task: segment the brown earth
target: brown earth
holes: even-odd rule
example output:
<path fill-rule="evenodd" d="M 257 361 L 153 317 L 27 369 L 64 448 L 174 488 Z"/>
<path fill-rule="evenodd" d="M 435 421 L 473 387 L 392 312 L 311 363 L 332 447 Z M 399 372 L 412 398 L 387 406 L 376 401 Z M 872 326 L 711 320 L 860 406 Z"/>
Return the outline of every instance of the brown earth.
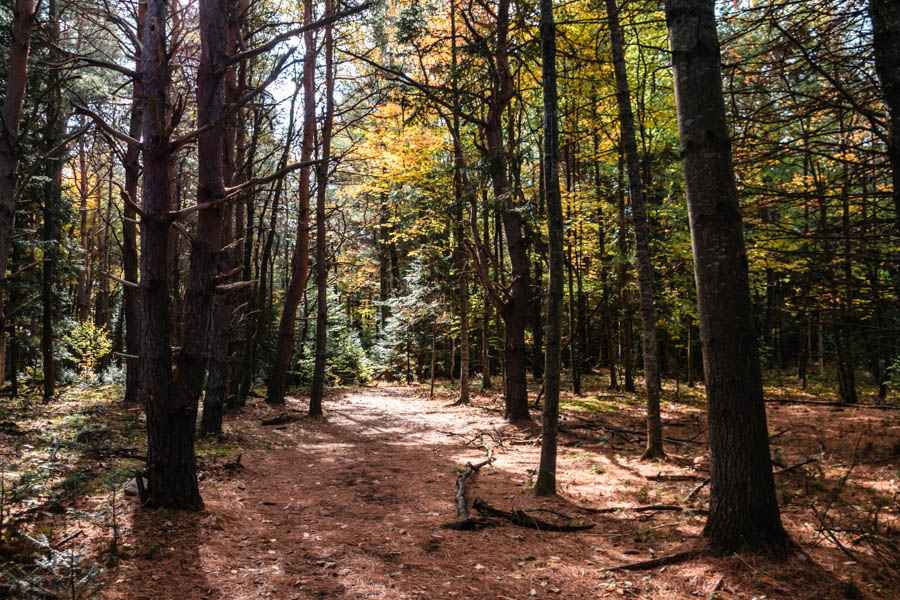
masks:
<path fill-rule="evenodd" d="M 774 457 L 788 465 L 813 457 L 818 461 L 777 477 L 785 524 L 799 548 L 785 561 L 773 562 L 757 556 L 705 557 L 646 571 L 603 571 L 609 567 L 700 547 L 706 489 L 681 511 L 593 513 L 581 509 L 654 504 L 677 505 L 705 476 L 706 454 L 702 406 L 668 401 L 663 407 L 667 435 L 684 441 L 667 443 L 667 461 L 640 462 L 641 406 L 611 407 L 624 398 L 616 394 L 567 399 L 564 421 L 570 428 L 561 437 L 559 498 L 537 500 L 530 491 L 539 450 L 534 431 L 520 430 L 502 421 L 497 396 L 476 395 L 470 407 L 449 407 L 450 391 L 430 401 L 422 387 L 377 387 L 335 394 L 326 401 L 326 420 L 301 419 L 276 428 L 259 425 L 272 411 L 260 403 L 228 418 L 227 439 L 233 443 L 268 448 L 244 453 L 237 468 L 232 456 L 206 468 L 201 486 L 207 508 L 201 513 L 143 512 L 132 503 L 124 517 L 129 558 L 110 571 L 102 599 L 396 598 L 512 599 L 529 598 L 897 598 L 900 590 L 896 560 L 898 504 L 897 412 L 800 404 L 768 405 Z M 479 497 L 498 508 L 549 509 L 596 527 L 578 533 L 548 533 L 508 524 L 478 531 L 452 531 L 441 527 L 457 519 L 453 500 L 456 478 L 467 461 L 482 461 L 491 447 L 497 460 L 469 478 L 468 503 Z M 868 541 L 850 532 L 832 532 L 844 551 L 821 530 L 824 523 L 831 529 L 873 529 Z M 305 402 L 289 399 L 287 409 L 303 410 Z"/>

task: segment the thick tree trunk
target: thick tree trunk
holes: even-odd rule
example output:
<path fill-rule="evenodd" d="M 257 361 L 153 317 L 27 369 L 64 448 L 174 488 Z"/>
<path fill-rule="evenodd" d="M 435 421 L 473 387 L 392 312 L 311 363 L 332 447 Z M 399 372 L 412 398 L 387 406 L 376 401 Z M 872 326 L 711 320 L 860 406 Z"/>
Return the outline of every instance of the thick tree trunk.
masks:
<path fill-rule="evenodd" d="M 782 553 L 789 541 L 781 522 L 772 473 L 760 367 L 752 314 L 747 263 L 722 90 L 719 49 L 713 0 L 666 0 L 665 9 L 673 60 L 675 91 L 682 159 L 690 221 L 708 404 L 711 482 L 709 516 L 704 532 L 714 550 L 727 553 L 743 548 Z"/>
<path fill-rule="evenodd" d="M 309 404 L 309 415 L 315 417 L 323 415 L 322 405 L 323 403 L 327 354 L 328 307 L 327 296 L 327 282 L 328 268 L 326 204 L 328 183 L 330 172 L 331 144 L 334 118 L 334 66 L 333 61 L 334 51 L 333 28 L 329 23 L 325 28 L 325 112 L 321 141 L 321 151 L 316 171 L 317 177 L 316 212 L 316 265 L 317 307 L 314 372 Z M 325 19 L 333 14 L 332 0 L 325 0 Z"/>
<path fill-rule="evenodd" d="M 170 265 L 169 249 L 172 147 L 166 135 L 169 70 L 166 44 L 167 2 L 163 0 L 147 0 L 140 77 L 142 93 L 143 215 L 141 222 L 141 380 L 140 397 L 146 409 L 148 438 L 147 451 L 148 486 L 143 500 L 145 507 L 202 508 L 196 476 L 196 462 L 193 443 L 196 409 L 178 404 L 172 385 L 172 352 L 169 340 L 170 316 Z M 157 130 L 157 118 L 163 126 Z"/>
<path fill-rule="evenodd" d="M 549 241 L 549 281 L 546 326 L 546 347 L 544 371 L 544 393 L 542 427 L 541 457 L 535 491 L 538 496 L 548 496 L 556 494 L 557 442 L 560 378 L 561 330 L 564 268 L 563 243 L 563 228 L 559 177 L 558 104 L 556 78 L 556 35 L 553 15 L 552 0 L 541 0 L 540 38 L 541 42 L 544 117 L 544 154 L 543 161 Z"/>
<path fill-rule="evenodd" d="M 295 336 L 296 312 L 307 284 L 309 253 L 310 167 L 302 167 L 300 171 L 300 176 L 298 193 L 300 203 L 297 230 L 297 240 L 292 259 L 293 268 L 290 281 L 285 296 L 276 344 L 276 350 L 268 382 L 266 402 L 270 404 L 284 404 L 287 384 L 287 375 L 293 356 Z M 303 64 L 303 82 L 304 104 L 303 137 L 301 152 L 301 162 L 309 162 L 313 154 L 315 131 L 315 65 L 317 52 L 313 40 L 312 30 L 308 30 L 304 35 L 305 54 Z M 304 24 L 312 23 L 312 0 L 304 0 Z"/>
<path fill-rule="evenodd" d="M 889 151 L 892 173 L 893 194 L 897 232 L 900 233 L 900 4 L 895 0 L 869 0 L 869 11 L 872 23 L 875 66 L 882 88 L 882 95 L 888 111 L 888 127 Z"/>
<path fill-rule="evenodd" d="M 27 84 L 27 71 L 32 29 L 34 25 L 34 0 L 15 0 L 6 68 L 7 81 L 6 92 L 2 107 L 0 126 L 0 331 L 4 331 L 6 326 L 4 299 L 12 229 L 14 225 L 16 205 L 16 189 L 18 182 L 18 165 L 21 148 L 18 142 L 21 111 Z"/>
<path fill-rule="evenodd" d="M 501 217 L 506 238 L 511 270 L 510 292 L 500 311 L 504 324 L 504 367 L 505 418 L 511 422 L 529 419 L 526 379 L 527 351 L 525 344 L 525 331 L 530 293 L 529 270 L 530 265 L 527 252 L 527 241 L 523 234 L 524 223 L 521 213 L 515 208 L 508 176 L 503 133 L 502 117 L 513 95 L 513 78 L 508 59 L 509 0 L 499 0 L 496 16 L 497 22 L 495 47 L 492 54 L 495 70 L 494 88 L 490 98 L 485 126 L 485 138 L 487 142 L 488 162 L 495 199 L 503 209 Z"/>
<path fill-rule="evenodd" d="M 606 0 L 607 12 L 617 94 L 617 101 L 621 131 L 621 140 L 628 174 L 632 224 L 634 235 L 641 313 L 645 390 L 647 401 L 647 446 L 643 458 L 658 458 L 663 456 L 659 387 L 659 367 L 654 300 L 653 276 L 649 244 L 649 232 L 645 210 L 638 152 L 625 61 L 623 32 L 620 25 L 616 0 Z"/>
<path fill-rule="evenodd" d="M 191 243 L 190 262 L 184 297 L 185 308 L 183 338 L 176 362 L 177 370 L 174 381 L 175 402 L 178 410 L 191 417 L 190 443 L 193 447 L 193 427 L 205 379 L 211 318 L 213 311 L 215 290 L 225 227 L 229 212 L 225 205 L 224 163 L 225 127 L 213 127 L 199 134 L 197 156 L 198 183 L 197 202 L 202 207 L 198 212 L 197 224 Z M 199 15 L 201 50 L 197 74 L 197 127 L 201 128 L 221 120 L 225 112 L 224 85 L 225 70 L 222 63 L 227 56 L 226 42 L 227 0 L 199 0 Z M 227 327 L 227 322 L 219 325 Z"/>

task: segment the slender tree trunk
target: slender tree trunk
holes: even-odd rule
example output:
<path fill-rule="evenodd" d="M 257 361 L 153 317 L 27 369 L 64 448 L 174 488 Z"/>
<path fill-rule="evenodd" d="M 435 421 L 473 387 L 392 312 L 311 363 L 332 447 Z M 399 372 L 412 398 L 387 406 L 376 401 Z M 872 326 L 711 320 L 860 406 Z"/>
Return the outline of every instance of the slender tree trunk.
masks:
<path fill-rule="evenodd" d="M 660 381 L 652 267 L 649 245 L 649 233 L 645 211 L 639 159 L 625 61 L 623 32 L 620 25 L 616 0 L 606 0 L 607 14 L 610 32 L 610 40 L 613 57 L 622 145 L 628 174 L 632 221 L 632 228 L 634 233 L 641 313 L 645 391 L 647 399 L 647 447 L 642 458 L 658 458 L 664 456 L 662 441 L 662 428 L 660 412 L 659 381 Z"/>
<path fill-rule="evenodd" d="M 666 0 L 665 9 L 673 60 L 675 94 L 693 252 L 708 405 L 710 452 L 710 513 L 703 533 L 714 550 L 729 553 L 743 548 L 781 554 L 790 543 L 781 522 L 772 473 L 760 367 L 750 299 L 748 270 L 722 90 L 719 47 L 713 0 Z"/>
<path fill-rule="evenodd" d="M 248 368 L 244 370 L 244 374 L 241 385 L 240 396 L 243 400 L 249 395 L 256 373 L 256 364 L 262 338 L 270 312 L 266 298 L 270 275 L 269 267 L 272 260 L 275 231 L 278 220 L 280 203 L 284 184 L 280 178 L 276 183 L 273 195 L 269 224 L 258 267 L 258 281 L 252 306 L 258 313 L 254 320 L 253 331 L 249 344 L 250 359 Z M 288 130 L 279 164 L 279 169 L 283 169 L 287 164 L 294 133 L 294 114 L 299 88 L 295 88 L 290 104 Z M 260 214 L 260 223 L 263 223 L 263 214 Z M 276 256 L 279 251 L 275 250 Z"/>
<path fill-rule="evenodd" d="M 328 313 L 327 290 L 328 261 L 327 250 L 327 228 L 326 207 L 327 189 L 330 171 L 331 145 L 334 117 L 334 49 L 333 26 L 329 24 L 325 28 L 325 115 L 322 132 L 320 161 L 317 167 L 316 222 L 316 265 L 317 307 L 314 372 L 309 404 L 309 415 L 313 417 L 322 416 L 327 348 Z M 333 13 L 332 0 L 325 0 L 325 18 L 330 17 Z"/>
<path fill-rule="evenodd" d="M 493 308 L 486 290 L 483 296 L 482 325 L 482 390 L 490 389 L 493 387 L 491 379 L 490 338 L 490 323 L 492 319 Z M 483 238 L 482 243 L 485 248 L 490 247 L 490 229 L 489 208 L 486 203 L 483 203 Z"/>
<path fill-rule="evenodd" d="M 273 404 L 283 404 L 287 383 L 287 375 L 293 356 L 295 332 L 296 311 L 307 283 L 309 255 L 310 167 L 302 167 L 300 171 L 299 188 L 298 192 L 300 205 L 298 219 L 297 243 L 294 249 L 292 274 L 285 297 L 276 344 L 276 350 L 269 378 L 266 402 Z M 301 162 L 309 162 L 313 154 L 315 130 L 315 74 L 316 50 L 311 29 L 304 34 L 303 89 L 304 101 L 303 140 L 301 150 Z M 304 0 L 304 24 L 312 23 L 312 0 Z"/>
<path fill-rule="evenodd" d="M 126 150 L 123 161 L 125 183 L 123 192 L 124 202 L 122 225 L 122 257 L 124 280 L 138 285 L 137 214 L 135 207 L 138 202 L 138 187 L 140 180 L 140 148 L 130 145 Z M 126 367 L 125 403 L 133 403 L 138 401 L 142 370 L 140 357 L 141 347 L 141 293 L 139 289 L 126 285 L 123 289 L 123 305 L 125 329 Z M 129 126 L 129 136 L 136 139 L 140 138 L 142 131 L 142 102 L 141 77 L 136 77 L 132 85 L 132 102 Z M 146 8 L 146 3 L 142 2 L 138 4 L 138 38 L 143 38 Z M 136 71 L 141 72 L 141 48 L 135 48 Z"/>
<path fill-rule="evenodd" d="M 541 456 L 535 492 L 539 496 L 548 496 L 556 494 L 557 442 L 560 381 L 561 330 L 564 273 L 563 230 L 559 170 L 558 104 L 556 78 L 556 37 L 552 0 L 541 0 L 540 38 L 541 42 L 544 119 L 544 154 L 543 161 L 549 241 L 549 281 L 546 326 L 546 351 L 545 356 Z"/>
<path fill-rule="evenodd" d="M 469 300 L 468 253 L 465 247 L 465 233 L 463 217 L 464 200 L 466 195 L 463 177 L 464 159 L 460 136 L 460 117 L 459 94 L 457 79 L 457 45 L 456 4 L 453 0 L 450 7 L 451 15 L 451 56 L 453 103 L 452 128 L 454 155 L 454 189 L 455 203 L 454 212 L 455 218 L 457 285 L 460 326 L 460 367 L 458 404 L 469 404 L 469 357 L 470 353 L 469 334 Z"/>
<path fill-rule="evenodd" d="M 27 84 L 27 70 L 32 30 L 35 23 L 35 11 L 34 0 L 15 0 L 6 67 L 7 83 L 0 116 L 0 196 L 0 331 L 4 331 L 6 323 L 4 304 L 4 296 L 12 230 L 14 224 L 17 198 L 18 166 L 21 149 L 19 142 L 19 127 L 21 112 Z"/>
<path fill-rule="evenodd" d="M 627 223 L 625 216 L 624 172 L 624 158 L 620 144 L 618 176 L 618 201 L 617 222 L 619 229 L 617 241 L 617 247 L 619 254 L 619 261 L 617 279 L 619 294 L 619 330 L 620 352 L 623 368 L 624 390 L 628 392 L 635 392 L 633 376 L 632 351 L 632 333 L 630 300 L 627 288 L 628 276 Z"/>
<path fill-rule="evenodd" d="M 56 310 L 56 301 L 53 285 L 56 278 L 60 236 L 60 208 L 62 200 L 62 156 L 52 156 L 47 159 L 45 169 L 47 180 L 44 185 L 44 198 L 42 239 L 44 243 L 41 290 L 42 310 L 41 346 L 42 350 L 43 382 L 43 399 L 48 402 L 55 394 L 56 372 L 56 364 L 54 360 L 54 345 L 53 324 L 57 317 Z M 49 69 L 46 92 L 48 104 L 44 146 L 48 151 L 56 147 L 63 136 L 65 125 L 62 119 L 62 97 L 58 70 Z M 51 43 L 58 44 L 60 31 L 58 7 L 56 0 L 50 0 L 48 6 L 49 21 L 45 28 L 45 32 Z"/>

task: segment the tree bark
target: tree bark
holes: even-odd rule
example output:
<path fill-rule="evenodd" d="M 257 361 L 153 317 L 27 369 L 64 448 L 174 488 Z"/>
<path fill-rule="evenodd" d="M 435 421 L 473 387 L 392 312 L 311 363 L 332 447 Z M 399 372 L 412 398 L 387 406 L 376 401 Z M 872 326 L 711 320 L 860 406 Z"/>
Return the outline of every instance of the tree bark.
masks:
<path fill-rule="evenodd" d="M 12 230 L 14 224 L 17 198 L 18 166 L 21 148 L 18 142 L 20 117 L 27 84 L 27 70 L 32 30 L 35 22 L 34 0 L 15 0 L 11 30 L 10 44 L 6 66 L 7 76 L 6 94 L 0 114 L 1 119 L 0 124 L 0 331 L 5 331 L 6 320 L 3 300 L 6 287 L 6 280 Z"/>
<path fill-rule="evenodd" d="M 317 307 L 314 372 L 309 404 L 309 416 L 316 417 L 323 415 L 322 406 L 323 402 L 327 353 L 328 307 L 327 296 L 327 278 L 328 272 L 326 204 L 328 183 L 330 171 L 331 145 L 334 117 L 334 49 L 333 26 L 329 24 L 325 28 L 325 114 L 321 139 L 321 148 L 320 161 L 317 166 L 316 223 L 316 265 Z M 333 0 L 325 0 L 325 19 L 333 14 Z"/>
<path fill-rule="evenodd" d="M 511 422 L 529 419 L 526 379 L 527 349 L 525 345 L 525 332 L 530 292 L 529 262 L 522 214 L 515 208 L 508 176 L 504 142 L 502 117 L 513 95 L 513 78 L 508 59 L 509 0 L 500 0 L 496 12 L 496 42 L 492 53 L 495 77 L 485 125 L 485 137 L 487 144 L 488 162 L 495 199 L 502 208 L 502 223 L 506 238 L 511 270 L 511 277 L 509 298 L 499 307 L 504 323 L 504 374 L 505 418 Z"/>
<path fill-rule="evenodd" d="M 643 459 L 664 457 L 660 411 L 659 382 L 659 368 L 653 277 L 649 243 L 649 233 L 645 209 L 635 128 L 627 78 L 624 49 L 624 36 L 619 20 L 616 0 L 606 0 L 607 14 L 614 67 L 617 101 L 621 131 L 621 141 L 627 169 L 638 278 L 641 315 L 645 389 L 647 401 L 647 445 Z"/>
<path fill-rule="evenodd" d="M 148 438 L 147 451 L 148 484 L 143 502 L 145 507 L 202 508 L 196 476 L 196 462 L 193 443 L 196 412 L 189 406 L 179 405 L 172 386 L 172 352 L 169 339 L 170 317 L 170 260 L 169 251 L 172 147 L 167 135 L 168 117 L 169 64 L 166 39 L 168 3 L 164 0 L 147 0 L 140 77 L 142 94 L 143 216 L 141 220 L 141 379 L 140 398 L 146 409 Z"/>
<path fill-rule="evenodd" d="M 790 543 L 781 522 L 772 473 L 759 359 L 752 315 L 747 262 L 722 89 L 719 46 L 713 0 L 666 0 L 665 9 L 673 60 L 676 105 L 693 252 L 708 405 L 711 486 L 709 516 L 703 533 L 716 552 L 731 552 L 744 548 L 782 554 Z"/>
<path fill-rule="evenodd" d="M 892 172 L 892 180 L 896 225 L 897 231 L 900 235 L 900 4 L 894 0 L 869 0 L 869 12 L 872 23 L 875 66 L 882 88 L 882 95 L 888 111 L 888 139 L 890 144 L 888 149 Z"/>
<path fill-rule="evenodd" d="M 309 255 L 310 167 L 302 167 L 300 171 L 298 195 L 300 204 L 299 209 L 297 231 L 297 240 L 292 259 L 293 268 L 290 281 L 285 297 L 279 328 L 275 353 L 268 383 L 266 402 L 270 404 L 284 404 L 284 398 L 287 385 L 287 374 L 293 357 L 295 334 L 296 312 L 307 283 Z M 315 65 L 317 52 L 313 40 L 312 30 L 308 30 L 304 35 L 305 53 L 302 72 L 304 105 L 303 136 L 301 151 L 301 162 L 309 162 L 313 154 L 315 130 Z M 312 0 L 304 0 L 304 23 L 308 25 L 312 22 Z"/>
<path fill-rule="evenodd" d="M 225 202 L 225 190 L 223 162 L 225 150 L 225 127 L 217 126 L 202 132 L 198 137 L 197 160 L 198 181 L 197 204 L 207 206 L 198 211 L 197 225 L 191 242 L 190 261 L 184 299 L 185 308 L 183 338 L 176 362 L 177 370 L 174 381 L 175 402 L 179 411 L 190 418 L 190 434 L 184 433 L 184 443 L 190 442 L 193 448 L 194 426 L 205 379 L 208 360 L 211 316 L 215 305 L 214 297 L 224 235 L 227 231 L 226 223 L 230 212 Z M 223 65 L 227 55 L 227 0 L 199 0 L 199 18 L 201 50 L 197 74 L 197 127 L 201 129 L 222 119 L 225 113 L 224 81 L 226 70 Z"/>
<path fill-rule="evenodd" d="M 54 345 L 53 324 L 56 319 L 56 300 L 52 285 L 56 279 L 60 237 L 60 208 L 62 200 L 62 150 L 55 150 L 60 155 L 48 157 L 45 167 L 45 173 L 47 180 L 44 185 L 44 195 L 42 239 L 44 246 L 41 289 L 42 307 L 42 317 L 41 340 L 43 375 L 43 399 L 48 402 L 55 394 L 56 372 L 56 364 L 54 360 Z M 56 147 L 65 133 L 65 125 L 62 119 L 62 97 L 58 70 L 49 69 L 46 92 L 47 108 L 47 119 L 45 133 L 44 147 L 49 151 Z M 48 14 L 49 22 L 45 28 L 46 33 L 51 43 L 58 44 L 60 31 L 58 7 L 56 0 L 50 0 L 48 4 Z"/>
<path fill-rule="evenodd" d="M 125 196 L 122 225 L 122 260 L 124 277 L 126 281 L 137 284 L 139 268 L 137 246 L 137 214 L 134 207 L 138 201 L 138 187 L 140 180 L 140 148 L 130 145 L 126 150 L 123 160 Z M 139 357 L 141 350 L 141 291 L 131 286 L 123 286 L 123 306 L 125 325 L 125 342 L 126 352 L 130 357 L 126 359 L 126 382 L 124 399 L 126 403 L 133 403 L 138 401 L 141 377 L 141 361 Z M 129 136 L 136 139 L 140 138 L 142 131 L 142 102 L 141 77 L 135 77 L 132 86 L 132 102 L 129 126 Z M 146 3 L 142 2 L 138 4 L 137 27 L 139 39 L 143 38 L 146 9 Z M 137 73 L 141 71 L 141 48 L 134 48 Z"/>
<path fill-rule="evenodd" d="M 558 102 L 556 78 L 556 35 L 552 0 L 541 0 L 540 38 L 541 42 L 544 124 L 544 155 L 543 160 L 546 204 L 548 219 L 549 249 L 549 280 L 546 325 L 546 346 L 544 370 L 544 394 L 542 424 L 541 458 L 535 491 L 538 496 L 548 496 L 556 494 L 557 441 L 560 381 L 561 330 L 564 273 L 563 232 L 559 168 Z"/>

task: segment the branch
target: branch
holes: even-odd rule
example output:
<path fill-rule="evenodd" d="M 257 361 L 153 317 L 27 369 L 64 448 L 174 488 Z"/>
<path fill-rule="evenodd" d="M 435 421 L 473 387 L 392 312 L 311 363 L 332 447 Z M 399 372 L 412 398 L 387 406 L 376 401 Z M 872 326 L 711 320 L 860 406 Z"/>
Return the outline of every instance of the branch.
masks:
<path fill-rule="evenodd" d="M 113 280 L 120 283 L 125 287 L 131 289 L 139 289 L 139 285 L 137 283 L 125 280 L 121 278 L 115 276 L 106 271 L 101 271 L 101 273 Z"/>
<path fill-rule="evenodd" d="M 135 148 L 140 148 L 141 144 L 140 140 L 134 138 L 120 131 L 109 124 L 99 115 L 85 106 L 76 104 L 72 107 L 77 114 L 83 114 L 90 117 L 100 129 L 109 135 Z"/>
<path fill-rule="evenodd" d="M 236 291 L 256 284 L 259 280 L 251 280 L 247 281 L 243 281 L 230 284 L 221 284 L 214 287 L 214 293 L 223 293 L 227 292 Z"/>
<path fill-rule="evenodd" d="M 274 48 L 280 43 L 308 31 L 318 29 L 347 17 L 363 11 L 375 5 L 375 1 L 369 1 L 362 4 L 333 14 L 314 22 L 288 31 L 276 36 L 266 43 L 260 46 L 235 54 L 222 63 L 220 68 L 225 69 L 240 62 L 266 52 Z"/>
<path fill-rule="evenodd" d="M 322 162 L 321 158 L 314 160 L 307 161 L 290 164 L 284 167 L 267 176 L 256 178 L 232 187 L 225 189 L 226 196 L 230 198 L 248 188 L 266 184 L 279 179 L 291 172 L 295 170 L 314 166 Z"/>

